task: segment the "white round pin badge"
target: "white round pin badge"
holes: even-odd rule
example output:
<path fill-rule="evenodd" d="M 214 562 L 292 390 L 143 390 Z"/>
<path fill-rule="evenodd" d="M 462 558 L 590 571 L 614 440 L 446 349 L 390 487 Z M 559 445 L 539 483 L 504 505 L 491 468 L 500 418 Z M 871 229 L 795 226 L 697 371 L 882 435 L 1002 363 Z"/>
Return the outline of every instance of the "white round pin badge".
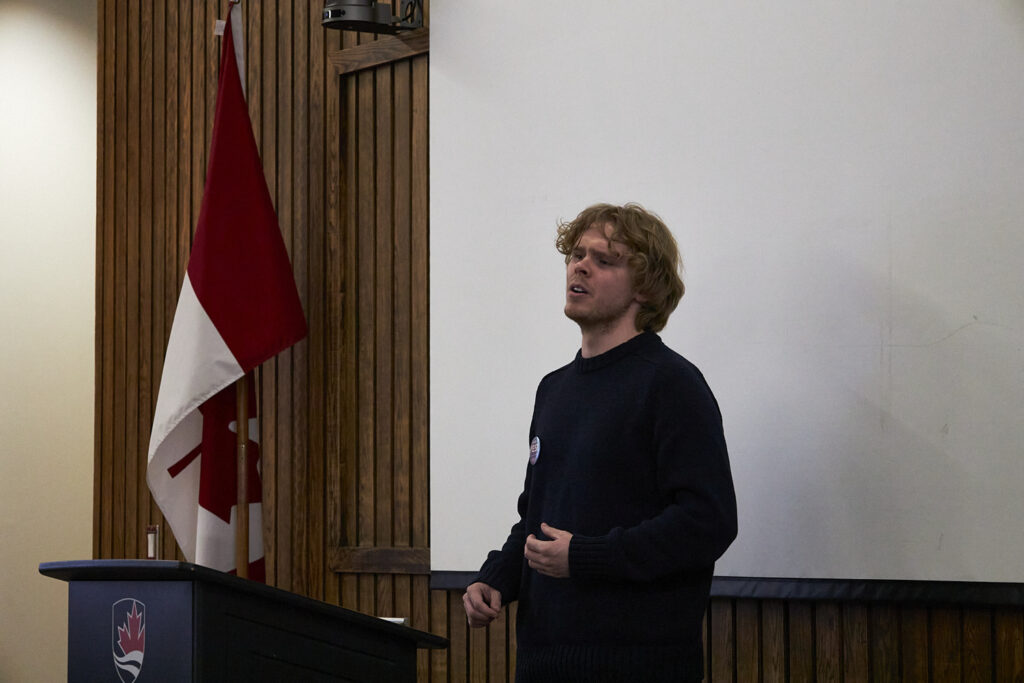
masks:
<path fill-rule="evenodd" d="M 532 440 L 530 446 L 530 452 L 529 461 L 531 465 L 536 464 L 540 454 L 541 447 L 541 443 L 539 437 L 535 436 Z"/>

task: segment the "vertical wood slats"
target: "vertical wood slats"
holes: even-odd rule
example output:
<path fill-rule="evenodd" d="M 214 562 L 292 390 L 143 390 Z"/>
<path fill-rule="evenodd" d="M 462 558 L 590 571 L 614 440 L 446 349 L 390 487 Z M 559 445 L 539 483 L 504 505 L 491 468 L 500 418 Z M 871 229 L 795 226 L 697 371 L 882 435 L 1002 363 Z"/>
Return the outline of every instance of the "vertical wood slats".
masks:
<path fill-rule="evenodd" d="M 902 607 L 884 604 L 761 601 L 714 598 L 706 616 L 706 681 L 747 682 L 836 680 L 846 683 L 893 683 L 901 681 L 944 681 L 987 682 L 1024 680 L 1024 608 Z M 433 602 L 432 631 L 453 639 L 449 652 L 434 654 L 429 681 L 503 681 L 511 669 L 502 667 L 501 657 L 514 655 L 514 628 L 510 611 L 484 631 L 466 629 L 459 595 L 453 592 L 447 604 L 447 619 L 442 601 Z M 901 638 L 899 622 L 909 622 Z M 500 642 L 509 643 L 502 653 Z"/>
<path fill-rule="evenodd" d="M 321 30 L 314 7 L 300 0 L 244 1 L 248 108 L 310 326 L 310 338 L 263 367 L 260 376 L 268 575 L 272 584 L 374 614 L 407 617 L 412 626 L 452 638 L 450 650 L 419 653 L 420 681 L 511 681 L 515 658 L 515 616 L 508 611 L 485 631 L 467 629 L 458 592 L 430 590 L 428 576 L 396 573 L 333 573 L 328 559 L 337 547 L 419 549 L 429 547 L 428 477 L 428 58 L 424 55 L 343 78 L 336 75 L 327 56 L 340 48 L 370 43 L 373 36 Z M 165 349 L 200 204 L 214 111 L 219 43 L 212 35 L 212 22 L 227 11 L 224 0 L 99 1 L 96 374 L 94 556 L 131 558 L 143 554 L 145 524 L 163 523 L 144 483 L 146 451 Z M 1024 609 L 952 608 L 714 599 L 705 621 L 708 681 L 778 681 L 1021 680 L 1024 676 Z M 166 525 L 161 543 L 163 557 L 180 557 Z"/>
<path fill-rule="evenodd" d="M 735 600 L 715 597 L 707 614 L 710 660 L 705 666 L 708 681 L 834 681 L 853 682 L 942 681 L 987 682 L 1024 680 L 1024 607 L 993 608 L 944 606 L 929 607 L 855 603 Z M 768 634 L 783 629 L 784 648 L 772 643 L 781 637 Z M 751 622 L 759 614 L 759 625 Z"/>
<path fill-rule="evenodd" d="M 127 250 L 125 245 L 127 232 L 126 217 L 127 157 L 126 150 L 127 96 L 115 101 L 115 117 L 113 123 L 117 138 L 122 143 L 114 147 L 115 169 L 113 241 L 115 256 L 111 273 L 114 283 L 114 296 L 113 355 L 118 358 L 125 358 L 126 334 L 126 272 Z M 119 520 L 125 520 L 125 460 L 119 460 L 113 468 L 111 499 L 114 517 Z M 114 34 L 116 39 L 114 48 L 118 61 L 124 65 L 127 57 L 127 12 L 119 11 L 115 16 Z M 115 425 L 126 425 L 125 414 L 126 391 L 114 391 L 113 412 Z M 115 429 L 113 433 L 113 452 L 125 451 L 125 429 Z M 127 69 L 119 69 L 115 74 L 115 87 L 119 92 L 127 93 Z M 114 381 L 120 386 L 126 386 L 126 365 L 118 362 L 113 369 Z M 124 554 L 124 533 L 111 538 L 111 552 L 118 554 Z"/>

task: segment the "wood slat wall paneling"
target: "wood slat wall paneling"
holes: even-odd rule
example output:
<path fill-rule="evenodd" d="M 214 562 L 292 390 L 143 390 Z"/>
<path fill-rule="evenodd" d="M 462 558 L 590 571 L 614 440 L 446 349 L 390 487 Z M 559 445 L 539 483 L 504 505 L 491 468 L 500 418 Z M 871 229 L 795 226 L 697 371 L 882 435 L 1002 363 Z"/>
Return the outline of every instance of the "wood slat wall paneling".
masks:
<path fill-rule="evenodd" d="M 336 116 L 340 139 L 329 147 L 338 153 L 338 174 L 334 181 L 341 204 L 337 208 L 339 252 L 332 268 L 332 276 L 341 295 L 341 328 L 339 332 L 338 359 L 340 391 L 338 410 L 340 453 L 331 481 L 340 482 L 340 486 L 328 487 L 329 496 L 336 499 L 330 511 L 337 516 L 336 531 L 331 537 L 331 541 L 343 545 L 354 545 L 358 535 L 356 510 L 357 490 L 357 454 L 358 450 L 357 415 L 352 409 L 350 400 L 341 403 L 340 396 L 349 397 L 357 395 L 358 340 L 356 330 L 358 300 L 355 238 L 354 231 L 348 228 L 356 221 L 356 156 L 352 151 L 356 121 L 357 93 L 354 79 L 340 79 Z M 341 48 L 353 43 L 350 34 L 340 34 Z"/>
<path fill-rule="evenodd" d="M 945 683 L 954 681 L 960 683 L 962 676 L 962 632 L 961 613 L 959 609 L 953 608 L 935 611 L 932 616 L 929 635 L 930 669 L 934 681 Z"/>
<path fill-rule="evenodd" d="M 140 70 L 139 74 L 140 92 L 139 110 L 140 114 L 139 185 L 138 217 L 139 251 L 136 268 L 139 280 L 138 329 L 138 343 L 136 347 L 139 358 L 136 445 L 136 453 L 148 451 L 148 440 L 144 440 L 143 435 L 148 434 L 155 400 L 153 369 L 154 365 L 153 338 L 154 279 L 151 271 L 142 266 L 154 262 L 154 184 L 155 128 L 154 105 L 153 4 L 143 3 L 140 8 L 139 28 Z M 146 555 L 146 525 L 149 518 L 150 501 L 147 491 L 145 459 L 136 457 L 136 498 L 133 516 L 137 525 L 135 554 Z"/>
<path fill-rule="evenodd" d="M 326 555 L 327 548 L 342 545 L 344 513 L 342 502 L 344 494 L 343 458 L 345 454 L 346 435 L 352 430 L 343 420 L 341 395 L 350 395 L 351 388 L 343 379 L 351 374 L 343 371 L 351 346 L 345 331 L 352 327 L 344 289 L 347 253 L 342 232 L 342 200 L 345 194 L 341 179 L 342 157 L 341 136 L 336 133 L 342 130 L 342 106 L 343 88 L 330 69 L 321 63 L 320 67 L 325 110 L 324 127 L 318 134 L 325 151 L 324 161 L 323 208 L 326 227 L 324 250 L 324 290 L 325 296 L 322 328 L 324 332 L 324 368 L 322 374 L 311 367 L 310 376 L 323 377 L 324 417 L 324 461 L 323 468 L 325 481 L 340 482 L 334 486 L 327 486 L 324 495 L 324 527 L 322 552 Z M 324 589 L 323 600 L 334 603 L 340 602 L 340 580 L 322 567 Z M 340 32 L 321 32 L 323 39 L 321 54 L 341 48 Z M 316 401 L 316 394 L 311 390 L 311 401 Z"/>
<path fill-rule="evenodd" d="M 299 0 L 243 1 L 248 104 L 268 183 L 309 322 L 309 339 L 262 367 L 258 379 L 264 483 L 264 530 L 269 583 L 375 615 L 406 617 L 414 627 L 452 638 L 449 651 L 420 652 L 417 662 L 420 681 L 512 681 L 515 664 L 515 615 L 509 610 L 486 630 L 467 629 L 459 592 L 429 589 L 429 563 L 428 56 L 422 53 L 341 76 L 336 68 L 340 49 L 380 52 L 377 36 L 322 30 L 316 7 Z M 213 122 L 220 43 L 212 34 L 212 21 L 226 15 L 226 0 L 158 0 L 151 3 L 99 0 L 97 138 L 96 419 L 93 549 L 96 557 L 139 557 L 145 550 L 143 531 L 148 523 L 164 523 L 145 485 L 146 450 L 164 354 L 197 219 Z M 713 598 L 704 626 L 708 681 L 1024 681 L 1024 610 L 1018 607 L 967 607 Z M 164 525 L 162 556 L 182 558 Z"/>
<path fill-rule="evenodd" d="M 868 634 L 868 609 L 865 605 L 853 603 L 842 605 L 843 680 L 870 680 L 870 646 Z"/>
<path fill-rule="evenodd" d="M 760 680 L 761 676 L 760 666 L 761 662 L 761 643 L 760 604 L 755 601 L 737 601 L 735 608 L 735 624 L 736 632 L 735 639 L 737 643 L 743 643 L 758 644 L 758 647 L 736 648 L 736 674 L 737 680 L 748 681 Z"/>
<path fill-rule="evenodd" d="M 291 258 L 297 284 L 303 304 L 307 302 L 307 271 L 304 248 L 296 248 L 297 243 L 306 241 L 308 237 L 299 205 L 303 194 L 308 189 L 303 170 L 304 151 L 297 149 L 307 107 L 305 73 L 298 63 L 309 58 L 305 53 L 307 27 L 297 24 L 296 2 L 287 0 L 278 3 L 278 26 L 293 27 L 288 31 L 280 31 L 278 38 L 278 135 L 279 153 L 277 207 L 288 216 L 282 222 L 282 233 Z M 277 357 L 278 415 L 279 433 L 278 458 L 279 493 L 285 493 L 287 498 L 281 498 L 278 508 L 279 517 L 287 510 L 286 528 L 292 544 L 291 551 L 278 559 L 289 567 L 289 589 L 304 594 L 308 589 L 305 579 L 307 562 L 306 493 L 303 489 L 308 458 L 306 438 L 306 405 L 301 393 L 295 394 L 296 384 L 308 385 L 304 364 L 308 343 L 308 338 Z"/>
<path fill-rule="evenodd" d="M 410 364 L 415 370 L 407 379 L 410 390 L 410 486 L 411 542 L 414 547 L 429 547 L 429 361 L 428 218 L 429 214 L 428 199 L 428 61 L 425 56 L 410 61 L 410 162 L 413 176 L 410 180 L 410 309 Z M 445 681 L 431 674 L 435 657 L 439 659 L 446 653 L 435 652 L 419 654 L 419 680 Z M 419 600 L 430 594 L 425 576 L 416 587 L 415 597 Z"/>
<path fill-rule="evenodd" d="M 452 637 L 448 624 L 447 616 L 448 598 L 448 591 L 431 591 L 430 610 L 430 632 L 449 638 L 451 643 L 447 650 L 434 650 L 429 653 L 430 664 L 429 669 L 429 680 L 435 683 L 448 681 L 448 663 L 451 653 L 462 645 Z"/>
<path fill-rule="evenodd" d="M 842 650 L 843 636 L 839 605 L 831 602 L 816 603 L 814 629 L 815 627 L 816 680 L 825 683 L 830 683 L 842 680 Z"/>
<path fill-rule="evenodd" d="M 448 680 L 452 683 L 461 683 L 468 680 L 469 660 L 471 655 L 469 637 L 471 631 L 465 619 L 459 594 L 452 592 L 449 597 L 448 612 L 448 637 L 451 643 L 448 649 Z"/>
<path fill-rule="evenodd" d="M 503 611 L 499 618 L 494 621 L 486 631 L 488 656 L 485 680 L 489 683 L 505 683 L 507 679 L 508 625 L 508 611 Z"/>
<path fill-rule="evenodd" d="M 928 609 L 921 607 L 911 607 L 901 611 L 900 637 L 901 641 L 901 675 L 904 680 L 928 680 Z"/>
<path fill-rule="evenodd" d="M 148 382 L 149 404 L 145 419 L 140 425 L 141 433 L 148 437 L 163 366 L 165 341 L 169 326 L 164 317 L 166 303 L 164 254 L 166 249 L 167 217 L 165 208 L 167 204 L 166 170 L 167 126 L 166 120 L 167 54 L 166 13 L 164 5 L 149 5 L 144 9 L 144 17 L 149 16 L 149 25 L 143 36 L 143 43 L 152 43 L 152 102 L 149 110 L 152 115 L 152 205 L 146 210 L 151 222 L 151 244 L 148 279 L 151 283 L 150 320 L 148 342 L 140 342 L 151 360 L 151 370 Z M 155 503 L 148 494 L 148 488 L 142 488 L 145 504 L 140 512 L 140 522 L 147 524 L 158 520 L 159 512 Z M 148 453 L 148 438 L 143 444 Z M 145 259 L 140 267 L 145 268 Z"/>
<path fill-rule="evenodd" d="M 305 150 L 305 215 L 303 221 L 308 227 L 309 240 L 303 249 L 308 270 L 305 280 L 307 318 L 311 332 L 308 338 L 307 355 L 303 365 L 307 380 L 306 386 L 293 386 L 293 393 L 303 395 L 306 406 L 308 443 L 307 484 L 306 594 L 324 600 L 325 566 L 318 558 L 325 557 L 325 494 L 323 483 L 327 480 L 325 465 L 327 384 L 323 370 L 328 362 L 325 345 L 328 315 L 325 309 L 325 275 L 327 227 L 326 222 L 325 159 L 327 139 L 324 134 L 325 114 L 326 67 L 323 59 L 325 31 L 315 24 L 316 11 L 310 9 L 307 3 L 300 3 L 296 10 L 297 26 L 306 26 L 308 31 L 307 54 L 302 62 L 308 69 L 307 103 L 303 126 L 304 132 L 300 147 Z"/>
<path fill-rule="evenodd" d="M 734 680 L 736 668 L 736 636 L 734 606 L 733 601 L 726 599 L 712 601 L 709 608 L 709 654 L 708 677 L 713 680 Z"/>
<path fill-rule="evenodd" d="M 139 117 L 141 104 L 139 74 L 139 18 L 138 5 L 132 2 L 123 13 L 127 20 L 126 38 L 127 46 L 127 87 L 125 100 L 127 113 L 126 164 L 126 200 L 124 261 L 126 270 L 124 307 L 125 347 L 125 410 L 124 425 L 126 453 L 138 453 L 138 413 L 139 345 L 128 341 L 139 336 L 139 297 L 128 297 L 127 292 L 139 292 L 139 249 L 140 235 L 139 212 L 140 172 Z M 138 494 L 139 458 L 131 457 L 125 459 L 125 497 L 124 526 L 122 535 L 123 553 L 130 556 L 137 553 L 136 537 L 138 532 L 136 509 Z"/>
<path fill-rule="evenodd" d="M 412 576 L 411 614 L 410 625 L 418 630 L 430 632 L 431 628 L 429 577 L 425 576 Z M 417 655 L 417 669 L 419 681 L 430 681 L 430 652 L 420 651 Z"/>
<path fill-rule="evenodd" d="M 177 198 L 178 208 L 175 225 L 176 244 L 177 248 L 175 266 L 180 273 L 175 272 L 175 294 L 180 292 L 191 244 L 191 193 L 193 169 L 191 148 L 195 140 L 192 122 L 192 63 L 195 50 L 192 40 L 192 3 L 188 0 L 178 0 L 178 95 L 177 108 L 178 128 L 176 169 L 178 176 Z"/>
<path fill-rule="evenodd" d="M 294 71 L 296 84 L 294 158 L 299 195 L 294 204 L 295 233 L 293 239 L 293 261 L 301 266 L 296 271 L 309 319 L 317 318 L 320 325 L 294 352 L 292 386 L 296 435 L 295 451 L 306 456 L 294 489 L 296 500 L 300 501 L 303 517 L 300 523 L 303 545 L 298 555 L 303 559 L 300 576 L 301 592 L 307 595 L 321 595 L 322 544 L 318 542 L 323 526 L 322 487 L 323 473 L 319 466 L 323 453 L 322 439 L 318 438 L 323 423 L 322 402 L 311 395 L 310 390 L 317 387 L 310 373 L 310 365 L 316 358 L 316 364 L 322 367 L 322 321 L 319 312 L 322 295 L 322 270 L 316 267 L 314 256 L 322 257 L 323 220 L 318 211 L 318 221 L 312 220 L 314 204 L 323 205 L 322 181 L 315 186 L 312 180 L 313 174 L 322 179 L 322 165 L 314 167 L 314 146 L 322 156 L 322 142 L 315 146 L 310 142 L 315 137 L 310 127 L 314 114 L 312 103 L 315 89 L 322 86 L 322 80 L 317 82 L 311 62 L 323 63 L 312 59 L 312 34 L 322 36 L 323 30 L 314 30 L 310 20 L 313 13 L 309 3 L 296 3 L 294 9 L 296 32 Z M 317 398 L 324 396 L 320 386 Z"/>
<path fill-rule="evenodd" d="M 165 148 L 166 160 L 164 171 L 166 192 L 165 203 L 164 249 L 162 262 L 164 287 L 163 342 L 155 351 L 162 359 L 170 334 L 185 262 L 179 260 L 180 250 L 178 246 L 182 220 L 180 196 L 182 192 L 179 169 L 181 126 L 181 62 L 180 53 L 182 49 L 178 3 L 172 1 L 164 4 L 166 19 L 166 55 L 167 80 L 165 86 L 165 118 L 166 125 Z M 161 546 L 161 558 L 172 558 L 181 556 L 170 530 L 163 521 L 155 504 L 151 506 L 152 520 L 162 523 Z"/>
<path fill-rule="evenodd" d="M 373 219 L 375 263 L 371 266 L 375 273 L 373 342 L 375 351 L 374 395 L 374 476 L 373 491 L 374 545 L 388 547 L 393 544 L 393 454 L 392 423 L 395 399 L 393 367 L 393 318 L 391 304 L 393 297 L 393 229 L 391 206 L 393 196 L 391 154 L 393 135 L 391 123 L 391 67 L 385 66 L 374 73 L 374 96 L 373 107 L 375 118 L 374 132 L 375 202 Z M 394 615 L 393 578 L 389 573 L 376 576 L 377 603 L 376 608 L 381 616 Z"/>
<path fill-rule="evenodd" d="M 761 604 L 762 629 L 761 634 L 761 655 L 763 680 L 767 683 L 781 682 L 786 680 L 786 616 L 785 605 L 782 601 L 770 600 Z"/>
<path fill-rule="evenodd" d="M 373 85 L 374 99 L 371 105 L 375 114 L 375 125 L 372 129 L 374 145 L 375 204 L 373 209 L 374 243 L 374 263 L 369 264 L 375 275 L 373 307 L 373 343 L 375 354 L 374 391 L 375 395 L 374 420 L 375 485 L 373 489 L 374 507 L 372 514 L 375 522 L 373 541 L 376 546 L 391 546 L 393 542 L 392 526 L 393 490 L 393 440 L 392 421 L 396 399 L 392 364 L 394 351 L 392 303 L 394 296 L 393 270 L 392 175 L 392 151 L 393 138 L 391 102 L 391 69 L 389 65 L 375 71 Z"/>
<path fill-rule="evenodd" d="M 880 681 L 895 681 L 899 679 L 899 630 L 898 613 L 892 606 L 884 605 L 876 605 L 869 608 L 869 631 L 870 663 L 873 680 Z"/>
<path fill-rule="evenodd" d="M 297 284 L 304 309 L 308 304 L 308 267 L 306 245 L 309 238 L 305 201 L 309 187 L 307 174 L 308 142 L 306 119 L 308 110 L 308 18 L 308 3 L 289 2 L 279 4 L 279 25 L 294 27 L 292 31 L 281 34 L 279 66 L 283 69 L 279 89 L 285 95 L 278 100 L 286 126 L 277 133 L 287 139 L 285 161 L 279 180 L 282 207 L 287 202 L 289 217 L 286 241 L 288 245 Z M 293 546 L 290 556 L 292 581 L 290 589 L 303 594 L 309 593 L 308 570 L 308 539 L 310 518 L 308 508 L 308 405 L 305 399 L 305 388 L 309 386 L 306 366 L 308 354 L 308 337 L 279 357 L 279 405 L 286 408 L 283 418 L 287 423 L 286 433 L 290 435 L 290 443 L 280 451 L 290 454 L 290 462 L 280 461 L 279 473 L 290 476 L 290 523 Z"/>
<path fill-rule="evenodd" d="M 992 615 L 990 609 L 964 608 L 963 637 L 963 657 L 964 679 L 965 683 L 975 683 L 992 680 Z"/>
<path fill-rule="evenodd" d="M 410 209 L 410 356 L 411 368 L 415 369 L 407 379 L 411 392 L 411 498 L 411 540 L 414 547 L 429 547 L 429 300 L 428 277 L 429 268 L 428 227 L 429 208 L 428 203 L 428 61 L 425 56 L 410 61 L 411 79 L 410 161 L 412 168 Z"/>
<path fill-rule="evenodd" d="M 115 366 L 113 375 L 114 395 L 114 420 L 113 449 L 115 453 L 125 453 L 126 408 L 127 284 L 126 226 L 127 206 L 127 130 L 127 7 L 118 7 L 115 19 L 116 61 L 119 66 L 115 71 L 115 112 L 114 127 L 116 132 L 115 157 L 115 196 L 113 235 L 114 251 L 114 327 L 113 332 L 114 354 L 120 361 Z M 124 554 L 125 510 L 126 487 L 125 482 L 126 459 L 117 459 L 113 469 L 112 494 L 114 528 L 111 540 L 111 551 L 119 556 Z"/>
<path fill-rule="evenodd" d="M 488 635 L 496 630 L 494 623 L 486 629 L 468 629 L 467 681 L 486 681 L 488 677 L 488 646 L 489 640 Z M 460 619 L 459 608 L 461 604 L 458 595 L 453 595 L 453 601 L 457 604 L 453 605 L 452 617 L 466 623 Z"/>
<path fill-rule="evenodd" d="M 227 12 L 221 12 L 219 0 L 205 0 L 206 15 L 201 24 L 198 35 L 202 36 L 205 53 L 202 65 L 205 71 L 203 78 L 205 96 L 204 109 L 204 125 L 205 141 L 202 148 L 204 170 L 201 176 L 196 195 L 196 219 L 198 219 L 198 211 L 203 190 L 205 186 L 205 175 L 206 157 L 212 144 L 213 123 L 215 119 L 216 107 L 216 99 L 219 82 L 219 59 L 221 43 L 220 38 L 211 38 L 216 20 L 227 18 Z"/>
<path fill-rule="evenodd" d="M 199 214 L 203 187 L 205 179 L 205 158 L 209 145 L 209 127 L 205 117 L 206 105 L 206 93 L 205 86 L 207 47 L 212 30 L 211 25 L 206 23 L 205 1 L 199 0 L 191 3 L 191 15 L 192 24 L 190 33 L 191 47 L 189 64 L 191 68 L 190 95 L 190 112 L 189 123 L 194 134 L 189 138 L 191 159 L 189 172 L 190 190 L 188 196 L 191 214 L 183 232 L 184 261 L 186 262 L 191 249 L 192 238 Z"/>
<path fill-rule="evenodd" d="M 1024 609 L 998 608 L 995 612 L 995 667 L 994 674 L 995 680 L 1004 681 L 1024 681 Z"/>
<path fill-rule="evenodd" d="M 374 74 L 366 71 L 357 77 L 357 123 L 355 152 L 357 156 L 354 200 L 357 210 L 355 226 L 358 264 L 357 276 L 358 392 L 356 402 L 359 418 L 357 424 L 358 441 L 357 460 L 358 493 L 356 514 L 358 529 L 356 545 L 372 547 L 375 543 L 375 461 L 376 373 L 375 318 L 374 293 L 377 283 L 374 267 L 376 256 L 374 213 L 376 197 L 375 152 Z M 374 576 L 361 575 L 357 577 L 358 601 L 353 607 L 367 613 L 375 613 L 376 582 Z"/>
<path fill-rule="evenodd" d="M 341 410 L 341 463 L 334 469 L 341 477 L 330 480 L 337 485 L 328 487 L 329 491 L 338 490 L 338 504 L 334 511 L 341 517 L 340 535 L 332 539 L 344 546 L 356 545 L 359 537 L 358 503 L 359 499 L 359 448 L 361 435 L 358 428 L 360 412 L 352 400 L 359 392 L 359 337 L 357 331 L 360 312 L 357 231 L 351 228 L 357 224 L 358 190 L 357 156 L 358 91 L 355 79 L 341 79 L 338 120 L 342 125 L 330 133 L 339 137 L 340 172 L 337 187 L 342 198 L 339 220 L 342 248 L 338 281 L 343 297 L 340 358 Z M 358 576 L 343 573 L 339 578 L 339 603 L 347 607 L 358 605 Z M 340 36 L 342 48 L 355 45 L 357 38 L 347 31 Z"/>
<path fill-rule="evenodd" d="M 787 606 L 788 618 L 788 639 L 787 646 L 789 679 L 795 683 L 810 682 L 815 680 L 815 639 L 814 604 L 802 602 L 792 602 Z"/>
<path fill-rule="evenodd" d="M 297 553 L 302 551 L 301 542 L 296 546 L 297 527 L 296 522 L 298 502 L 294 497 L 293 478 L 302 456 L 292 449 L 295 434 L 293 429 L 290 376 L 294 351 L 290 350 L 278 355 L 266 369 L 273 367 L 275 392 L 273 403 L 275 407 L 275 421 L 266 424 L 275 424 L 275 463 L 276 491 L 275 510 L 279 551 L 275 559 L 278 571 L 277 585 L 288 590 L 296 590 L 296 566 L 300 563 Z M 292 198 L 295 181 L 292 161 L 293 111 L 294 84 L 292 79 L 293 55 L 293 39 L 297 29 L 292 22 L 293 3 L 289 0 L 280 0 L 266 6 L 275 10 L 276 77 L 273 87 L 267 87 L 266 91 L 274 96 L 273 120 L 276 124 L 276 165 L 274 183 L 275 204 L 284 241 L 290 250 L 293 243 L 294 220 Z"/>
<path fill-rule="evenodd" d="M 393 543 L 397 546 L 412 546 L 411 472 L 411 400 L 410 379 L 413 373 L 411 346 L 412 337 L 411 316 L 411 195 L 412 173 L 411 144 L 411 78 L 408 61 L 393 66 L 393 92 L 392 103 L 393 139 L 391 164 L 394 190 L 391 210 L 393 221 L 393 248 L 394 288 L 392 297 L 393 371 L 395 382 L 395 397 L 393 413 L 393 462 L 394 484 Z"/>
<path fill-rule="evenodd" d="M 278 363 L 275 359 L 263 364 L 260 371 L 260 416 L 261 458 L 263 462 L 263 517 L 265 536 L 266 564 L 268 583 L 287 589 L 289 585 L 287 568 L 281 567 L 290 547 L 290 529 L 282 527 L 279 510 L 281 499 L 278 471 L 278 437 L 279 429 L 276 384 Z M 278 25 L 276 0 L 268 0 L 249 5 L 246 10 L 258 16 L 258 27 L 260 52 L 257 58 L 259 65 L 257 72 L 259 112 L 254 122 L 265 178 L 276 210 L 279 204 L 277 193 L 277 155 L 278 147 L 276 133 L 277 87 L 277 35 Z M 257 102 L 249 96 L 250 107 Z"/>

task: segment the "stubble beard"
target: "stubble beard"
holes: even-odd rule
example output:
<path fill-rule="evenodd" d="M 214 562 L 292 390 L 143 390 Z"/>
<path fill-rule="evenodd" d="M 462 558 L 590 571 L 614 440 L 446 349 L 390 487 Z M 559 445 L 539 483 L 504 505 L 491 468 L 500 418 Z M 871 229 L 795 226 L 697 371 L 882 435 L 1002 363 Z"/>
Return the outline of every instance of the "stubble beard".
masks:
<path fill-rule="evenodd" d="M 612 330 L 620 324 L 624 318 L 628 316 L 632 307 L 630 303 L 623 304 L 614 308 L 583 311 L 575 309 L 568 301 L 563 310 L 565 316 L 577 324 L 583 333 L 592 332 L 604 332 Z"/>

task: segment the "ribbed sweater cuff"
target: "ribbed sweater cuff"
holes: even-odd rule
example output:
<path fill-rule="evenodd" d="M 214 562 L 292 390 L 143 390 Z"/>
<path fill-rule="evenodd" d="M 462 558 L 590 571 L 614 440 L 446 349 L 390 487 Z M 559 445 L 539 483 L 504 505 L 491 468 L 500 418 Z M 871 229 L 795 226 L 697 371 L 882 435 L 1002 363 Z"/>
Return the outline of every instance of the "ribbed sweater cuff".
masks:
<path fill-rule="evenodd" d="M 481 582 L 486 584 L 499 591 L 502 597 L 502 603 L 506 604 L 516 599 L 511 586 L 498 567 L 490 566 L 492 567 L 484 567 L 471 582 Z"/>
<path fill-rule="evenodd" d="M 612 549 L 607 536 L 593 537 L 574 535 L 570 541 L 569 554 L 569 569 L 571 578 L 585 579 L 606 578 L 614 574 L 613 565 Z"/>

